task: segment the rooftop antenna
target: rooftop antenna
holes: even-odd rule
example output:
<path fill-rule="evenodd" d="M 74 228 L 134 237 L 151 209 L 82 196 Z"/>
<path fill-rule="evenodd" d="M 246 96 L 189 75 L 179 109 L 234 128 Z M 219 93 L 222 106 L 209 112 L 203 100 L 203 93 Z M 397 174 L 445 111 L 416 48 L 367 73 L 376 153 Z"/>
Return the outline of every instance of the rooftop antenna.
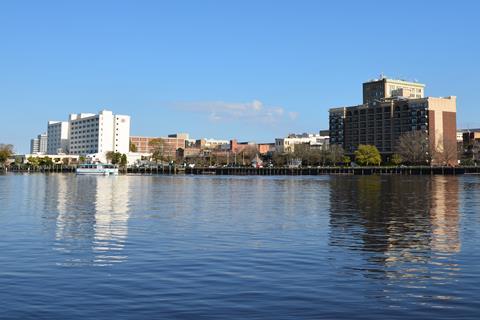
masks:
<path fill-rule="evenodd" d="M 380 77 L 380 79 L 384 79 L 384 74 L 385 73 L 381 72 Z"/>

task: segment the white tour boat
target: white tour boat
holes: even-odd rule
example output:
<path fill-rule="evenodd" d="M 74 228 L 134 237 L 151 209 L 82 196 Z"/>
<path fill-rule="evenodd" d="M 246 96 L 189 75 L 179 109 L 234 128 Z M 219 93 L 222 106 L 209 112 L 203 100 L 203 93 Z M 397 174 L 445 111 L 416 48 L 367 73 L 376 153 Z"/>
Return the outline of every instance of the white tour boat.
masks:
<path fill-rule="evenodd" d="M 76 172 L 77 175 L 118 175 L 118 168 L 111 164 L 107 164 L 97 163 L 95 164 L 81 164 L 77 167 Z"/>

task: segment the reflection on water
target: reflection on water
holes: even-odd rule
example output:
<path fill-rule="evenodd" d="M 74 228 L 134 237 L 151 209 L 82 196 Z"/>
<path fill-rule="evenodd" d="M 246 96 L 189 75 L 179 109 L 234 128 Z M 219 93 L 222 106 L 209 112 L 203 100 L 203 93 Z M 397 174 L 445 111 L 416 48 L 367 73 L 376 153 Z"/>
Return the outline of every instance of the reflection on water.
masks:
<path fill-rule="evenodd" d="M 431 201 L 430 212 L 432 224 L 432 243 L 431 241 L 432 250 L 436 252 L 452 253 L 460 251 L 459 226 L 459 195 L 459 186 L 457 178 L 447 178 L 443 176 L 437 176 L 433 181 L 431 197 Z"/>
<path fill-rule="evenodd" d="M 0 225 L 3 231 L 0 246 L 0 299 L 2 303 L 1 319 L 139 319 L 226 319 L 426 319 L 477 319 L 480 312 L 479 294 L 480 178 L 472 176 L 325 176 L 265 177 L 191 176 L 140 176 L 94 177 L 60 174 L 0 175 Z"/>
<path fill-rule="evenodd" d="M 332 246 L 361 251 L 364 262 L 359 263 L 345 264 L 344 268 L 358 272 L 369 278 L 385 281 L 381 291 L 378 295 L 398 304 L 402 300 L 414 298 L 412 303 L 427 304 L 438 302 L 435 307 L 442 307 L 441 300 L 457 298 L 449 295 L 432 296 L 428 293 L 427 285 L 450 285 L 459 271 L 459 265 L 448 259 L 449 255 L 460 251 L 459 224 L 458 179 L 454 177 L 435 176 L 431 178 L 417 177 L 410 177 L 395 179 L 378 176 L 369 177 L 333 178 L 331 184 L 330 242 Z"/>
<path fill-rule="evenodd" d="M 66 260 L 59 264 L 72 265 L 82 265 L 86 264 L 107 265 L 125 260 L 127 257 L 122 253 L 128 233 L 129 205 L 129 179 L 125 177 L 81 176 L 77 177 L 73 176 L 61 175 L 55 181 L 47 190 L 55 200 L 57 213 L 55 234 L 56 244 L 55 249 L 66 253 Z"/>

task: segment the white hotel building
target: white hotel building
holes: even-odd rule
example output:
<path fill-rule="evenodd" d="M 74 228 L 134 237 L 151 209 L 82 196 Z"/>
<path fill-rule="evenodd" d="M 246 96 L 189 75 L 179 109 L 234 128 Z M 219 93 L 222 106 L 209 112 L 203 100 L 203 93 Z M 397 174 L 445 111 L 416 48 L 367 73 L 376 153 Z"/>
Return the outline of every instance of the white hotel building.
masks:
<path fill-rule="evenodd" d="M 69 154 L 89 155 L 100 160 L 105 160 L 105 154 L 110 151 L 123 153 L 125 154 L 129 153 L 130 125 L 130 116 L 122 115 L 114 115 L 112 111 L 104 110 L 97 114 L 85 113 L 75 114 L 71 114 L 69 118 Z"/>
<path fill-rule="evenodd" d="M 47 142 L 47 154 L 52 155 L 60 154 L 64 154 L 68 153 L 69 143 L 69 122 L 63 121 L 48 121 Z"/>

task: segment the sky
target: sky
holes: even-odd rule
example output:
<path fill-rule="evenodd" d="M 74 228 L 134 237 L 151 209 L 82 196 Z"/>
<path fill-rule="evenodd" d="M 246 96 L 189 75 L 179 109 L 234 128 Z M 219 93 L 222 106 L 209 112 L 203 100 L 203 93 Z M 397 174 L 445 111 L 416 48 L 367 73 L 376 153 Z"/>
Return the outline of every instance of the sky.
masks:
<path fill-rule="evenodd" d="M 457 127 L 480 127 L 480 60 L 480 1 L 373 1 L 244 0 L 240 1 L 177 0 L 173 1 L 97 1 L 0 1 L 0 143 L 12 143 L 18 153 L 28 152 L 30 139 L 46 130 L 48 120 L 67 120 L 69 113 L 96 112 L 105 109 L 132 116 L 131 135 L 162 136 L 177 132 L 188 132 L 192 138 L 238 139 L 242 141 L 271 142 L 292 132 L 317 132 L 328 127 L 328 108 L 359 104 L 362 100 L 362 83 L 381 75 L 426 83 L 427 96 L 457 96 Z"/>

